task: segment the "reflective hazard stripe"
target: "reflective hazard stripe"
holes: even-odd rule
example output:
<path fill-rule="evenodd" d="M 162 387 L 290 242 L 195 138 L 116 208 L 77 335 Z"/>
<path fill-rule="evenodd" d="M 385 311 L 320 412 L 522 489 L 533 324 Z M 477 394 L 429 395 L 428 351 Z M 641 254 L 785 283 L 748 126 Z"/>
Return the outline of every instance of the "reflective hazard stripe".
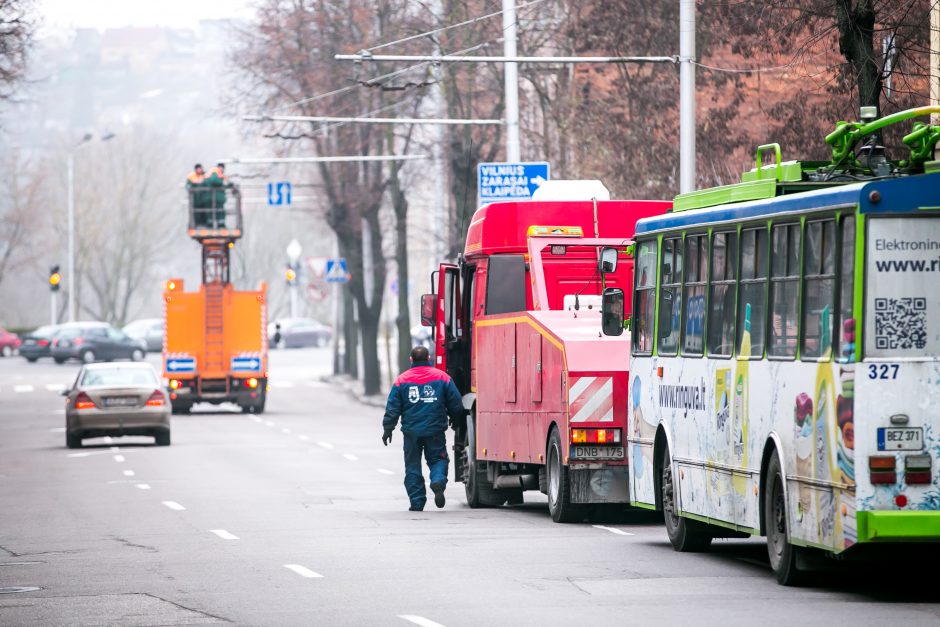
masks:
<path fill-rule="evenodd" d="M 573 378 L 569 393 L 569 410 L 570 422 L 613 422 L 613 377 L 579 377 Z"/>

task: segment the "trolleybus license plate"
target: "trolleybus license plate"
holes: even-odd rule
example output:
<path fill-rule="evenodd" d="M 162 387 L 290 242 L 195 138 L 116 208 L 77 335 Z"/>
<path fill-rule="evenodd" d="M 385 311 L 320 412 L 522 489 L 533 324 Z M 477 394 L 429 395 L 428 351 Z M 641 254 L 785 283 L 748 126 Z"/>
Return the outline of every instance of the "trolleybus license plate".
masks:
<path fill-rule="evenodd" d="M 878 450 L 883 451 L 906 450 L 922 450 L 924 446 L 923 427 L 906 427 L 904 428 L 878 428 L 877 433 Z"/>
<path fill-rule="evenodd" d="M 624 447 L 589 446 L 574 446 L 571 457 L 573 459 L 578 459 L 619 460 L 624 458 Z"/>

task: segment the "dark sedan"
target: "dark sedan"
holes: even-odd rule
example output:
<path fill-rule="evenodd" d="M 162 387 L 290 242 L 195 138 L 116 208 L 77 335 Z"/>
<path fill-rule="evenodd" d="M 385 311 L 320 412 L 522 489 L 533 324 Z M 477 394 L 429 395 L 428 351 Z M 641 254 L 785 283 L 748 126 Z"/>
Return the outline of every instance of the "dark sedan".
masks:
<path fill-rule="evenodd" d="M 53 338 L 60 327 L 57 325 L 47 325 L 38 328 L 32 332 L 23 336 L 19 351 L 20 355 L 30 362 L 35 362 L 42 357 L 49 357 Z"/>
<path fill-rule="evenodd" d="M 76 359 L 86 363 L 119 359 L 142 360 L 145 355 L 145 347 L 143 343 L 130 337 L 121 331 L 104 323 L 71 323 L 63 325 L 53 339 L 51 353 L 55 363 L 63 363 L 70 359 Z"/>
<path fill-rule="evenodd" d="M 276 348 L 297 348 L 314 346 L 323 347 L 330 343 L 332 339 L 332 328 L 316 320 L 308 318 L 284 318 L 269 324 L 268 332 L 270 345 Z"/>

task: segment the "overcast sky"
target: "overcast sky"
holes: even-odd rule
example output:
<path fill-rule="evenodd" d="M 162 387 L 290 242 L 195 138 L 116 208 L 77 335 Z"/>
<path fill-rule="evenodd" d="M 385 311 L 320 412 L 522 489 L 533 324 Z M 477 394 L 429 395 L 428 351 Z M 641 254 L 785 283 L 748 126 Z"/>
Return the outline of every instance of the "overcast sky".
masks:
<path fill-rule="evenodd" d="M 39 9 L 43 16 L 44 27 L 51 30 L 66 28 L 112 28 L 126 26 L 150 26 L 195 27 L 200 19 L 239 17 L 251 17 L 250 0 L 38 0 Z"/>

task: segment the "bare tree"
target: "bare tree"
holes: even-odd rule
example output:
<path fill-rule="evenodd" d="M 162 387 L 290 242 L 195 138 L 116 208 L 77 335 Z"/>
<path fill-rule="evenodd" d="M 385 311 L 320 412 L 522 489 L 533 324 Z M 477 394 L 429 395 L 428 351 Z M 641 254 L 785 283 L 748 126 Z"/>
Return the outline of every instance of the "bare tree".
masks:
<path fill-rule="evenodd" d="M 38 23 L 33 0 L 0 0 L 0 100 L 5 100 L 10 98 L 25 75 L 30 50 Z"/>
<path fill-rule="evenodd" d="M 34 245 L 40 237 L 41 218 L 48 199 L 42 168 L 36 166 L 35 160 L 24 159 L 18 150 L 12 150 L 6 157 L 0 171 L 0 255 L 0 285 L 10 272 L 36 262 L 42 247 Z"/>

